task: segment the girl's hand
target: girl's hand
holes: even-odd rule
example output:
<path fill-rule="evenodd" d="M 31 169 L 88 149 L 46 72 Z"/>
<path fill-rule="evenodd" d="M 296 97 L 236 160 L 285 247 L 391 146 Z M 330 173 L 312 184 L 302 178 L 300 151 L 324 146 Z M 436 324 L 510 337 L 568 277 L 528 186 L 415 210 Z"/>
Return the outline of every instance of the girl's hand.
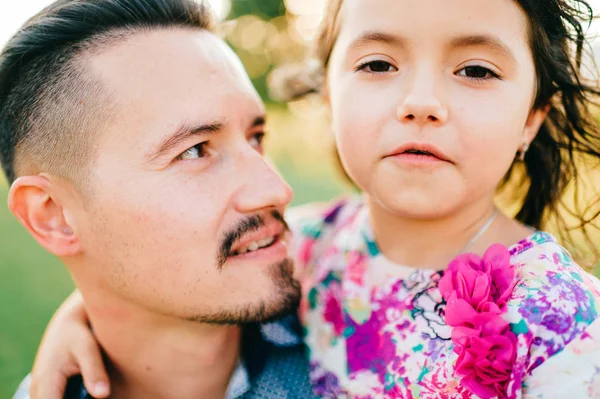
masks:
<path fill-rule="evenodd" d="M 81 374 L 85 387 L 89 394 L 96 398 L 107 398 L 110 393 L 110 382 L 102 360 L 100 348 L 90 328 L 83 300 L 79 292 L 75 291 L 61 306 L 54 315 L 47 328 L 37 353 L 32 372 L 32 379 L 29 391 L 31 399 L 62 399 L 65 391 L 68 379 L 73 376 Z"/>

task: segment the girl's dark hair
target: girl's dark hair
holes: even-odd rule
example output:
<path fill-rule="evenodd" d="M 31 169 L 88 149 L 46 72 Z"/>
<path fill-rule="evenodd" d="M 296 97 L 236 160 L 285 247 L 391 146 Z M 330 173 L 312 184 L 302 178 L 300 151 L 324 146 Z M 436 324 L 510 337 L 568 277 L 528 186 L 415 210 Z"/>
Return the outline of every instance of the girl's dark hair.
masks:
<path fill-rule="evenodd" d="M 592 111 L 596 110 L 596 102 L 599 91 L 596 85 L 585 81 L 581 74 L 582 59 L 587 43 L 584 36 L 585 30 L 593 17 L 592 7 L 584 0 L 516 0 L 529 18 L 529 38 L 537 73 L 537 92 L 533 109 L 549 108 L 548 116 L 526 155 L 523 163 L 515 161 L 500 187 L 521 183 L 525 192 L 516 219 L 524 224 L 540 229 L 545 225 L 551 215 L 555 218 L 562 238 L 570 237 L 570 229 L 562 215 L 565 210 L 579 221 L 576 227 L 582 229 L 590 245 L 586 227 L 599 215 L 597 209 L 588 208 L 583 209 L 577 204 L 570 210 L 562 201 L 567 188 L 573 185 L 576 200 L 581 170 L 586 161 L 600 162 L 600 129 Z M 329 0 L 321 27 L 314 46 L 308 74 L 299 74 L 297 68 L 293 71 L 282 69 L 279 78 L 275 76 L 271 81 L 279 83 L 276 94 L 282 99 L 294 99 L 306 94 L 320 92 L 324 74 L 339 32 L 340 14 L 343 0 Z M 591 248 L 597 257 L 598 253 L 592 244 Z M 522 181 L 514 182 L 521 175 Z"/>

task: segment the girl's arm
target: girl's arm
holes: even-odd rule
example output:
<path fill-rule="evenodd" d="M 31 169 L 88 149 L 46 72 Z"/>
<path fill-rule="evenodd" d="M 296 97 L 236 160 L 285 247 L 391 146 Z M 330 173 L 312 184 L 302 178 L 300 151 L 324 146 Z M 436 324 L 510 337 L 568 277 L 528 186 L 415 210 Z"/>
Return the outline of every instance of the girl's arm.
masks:
<path fill-rule="evenodd" d="M 96 398 L 107 398 L 110 393 L 110 382 L 103 363 L 100 348 L 90 328 L 83 300 L 79 292 L 75 291 L 59 308 L 48 325 L 37 353 L 32 372 L 32 378 L 29 390 L 31 399 L 62 399 L 68 379 L 75 375 L 81 375 L 88 393 Z"/>

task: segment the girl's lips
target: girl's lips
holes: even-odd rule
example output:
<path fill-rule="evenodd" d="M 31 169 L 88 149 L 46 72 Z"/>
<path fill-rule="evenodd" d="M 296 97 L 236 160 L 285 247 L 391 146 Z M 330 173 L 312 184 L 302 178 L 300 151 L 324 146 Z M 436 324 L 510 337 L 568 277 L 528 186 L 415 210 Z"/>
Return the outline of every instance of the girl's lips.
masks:
<path fill-rule="evenodd" d="M 449 157 L 437 147 L 431 144 L 427 143 L 408 142 L 397 148 L 384 157 L 393 157 L 405 161 L 423 163 L 440 162 L 439 161 L 452 163 Z"/>
<path fill-rule="evenodd" d="M 401 154 L 390 156 L 395 160 L 402 163 L 416 166 L 423 165 L 441 164 L 445 161 L 431 154 L 422 154 L 410 153 L 406 152 Z"/>

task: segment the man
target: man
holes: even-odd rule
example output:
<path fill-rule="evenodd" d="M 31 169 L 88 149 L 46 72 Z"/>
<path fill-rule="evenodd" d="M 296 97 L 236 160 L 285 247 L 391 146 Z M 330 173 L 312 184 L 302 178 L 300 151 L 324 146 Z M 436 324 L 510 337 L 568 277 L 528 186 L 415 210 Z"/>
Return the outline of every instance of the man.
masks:
<path fill-rule="evenodd" d="M 300 398 L 310 396 L 307 365 L 301 345 L 284 322 L 258 325 L 294 311 L 301 295 L 286 248 L 288 233 L 282 214 L 292 192 L 263 157 L 261 143 L 264 133 L 264 108 L 238 59 L 224 42 L 211 33 L 212 22 L 206 8 L 192 0 L 59 0 L 30 20 L 8 43 L 0 58 L 0 153 L 3 168 L 10 182 L 9 208 L 40 245 L 63 260 L 84 298 L 95 333 L 105 352 L 111 376 L 113 398 Z M 80 397 L 82 386 L 78 381 L 69 387 L 70 397 Z"/>

